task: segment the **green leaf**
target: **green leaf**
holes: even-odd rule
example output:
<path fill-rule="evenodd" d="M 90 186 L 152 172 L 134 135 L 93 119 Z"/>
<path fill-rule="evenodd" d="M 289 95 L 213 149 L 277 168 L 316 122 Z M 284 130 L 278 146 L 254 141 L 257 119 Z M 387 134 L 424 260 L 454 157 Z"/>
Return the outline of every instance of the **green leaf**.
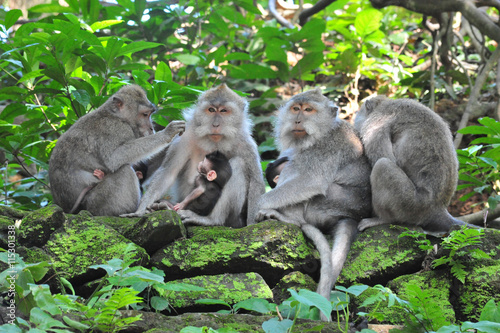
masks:
<path fill-rule="evenodd" d="M 287 289 L 297 301 L 308 306 L 314 306 L 318 308 L 328 319 L 332 311 L 332 304 L 324 297 L 315 292 L 310 291 L 306 289 L 301 289 L 298 294 L 294 289 Z"/>
<path fill-rule="evenodd" d="M 171 70 L 167 64 L 165 62 L 161 61 L 157 66 L 155 73 L 155 80 L 157 81 L 172 82 L 172 74 Z"/>
<path fill-rule="evenodd" d="M 500 332 L 500 323 L 496 322 L 485 321 L 481 321 L 476 323 L 468 322 L 469 321 L 462 323 L 462 331 L 466 331 L 472 329 L 478 330 L 479 332 L 490 333 L 496 333 Z"/>
<path fill-rule="evenodd" d="M 186 65 L 195 65 L 200 62 L 201 59 L 198 56 L 190 54 L 180 54 L 176 56 L 177 60 L 181 62 Z"/>
<path fill-rule="evenodd" d="M 63 323 L 57 320 L 53 319 L 51 315 L 45 312 L 41 309 L 37 307 L 34 307 L 30 312 L 30 320 L 33 324 L 37 325 L 37 328 L 44 330 L 56 328 L 57 327 L 62 328 L 66 328 L 67 326 Z"/>
<path fill-rule="evenodd" d="M 480 319 L 480 321 L 488 321 L 493 322 L 500 323 L 500 302 L 497 307 L 493 298 L 486 303 L 481 312 Z"/>
<path fill-rule="evenodd" d="M 347 288 L 346 288 L 342 286 L 335 286 L 335 289 L 346 292 L 352 294 L 357 297 L 358 296 L 370 287 L 366 285 L 354 285 Z"/>
<path fill-rule="evenodd" d="M 229 307 L 227 308 L 231 308 L 230 304 L 227 303 L 227 302 L 217 299 L 200 299 L 195 301 L 196 304 L 213 305 L 223 305 Z"/>
<path fill-rule="evenodd" d="M 4 20 L 5 29 L 10 29 L 17 21 L 22 15 L 22 11 L 19 9 L 12 9 L 8 11 L 7 11 L 5 15 L 5 22 Z"/>
<path fill-rule="evenodd" d="M 258 299 L 254 298 L 252 299 L 248 299 L 237 303 L 233 307 L 235 311 L 242 309 L 253 311 L 264 314 L 266 314 L 270 312 L 270 304 L 267 300 L 263 299 Z"/>
<path fill-rule="evenodd" d="M 96 31 L 99 30 L 104 29 L 111 26 L 119 24 L 123 22 L 123 20 L 106 20 L 102 21 L 96 22 L 92 24 L 91 25 L 90 27 L 94 33 Z"/>
<path fill-rule="evenodd" d="M 372 8 L 367 9 L 363 10 L 356 15 L 354 26 L 359 36 L 364 37 L 378 30 L 381 24 L 381 20 L 383 15 L 379 10 Z"/>
<path fill-rule="evenodd" d="M 62 318 L 65 323 L 70 327 L 82 332 L 84 332 L 90 329 L 90 326 L 72 319 L 67 316 L 63 316 Z"/>
<path fill-rule="evenodd" d="M 230 73 L 233 78 L 244 79 L 272 79 L 277 77 L 277 73 L 268 67 L 262 66 L 255 64 L 243 64 L 239 66 L 229 66 L 232 68 Z"/>
<path fill-rule="evenodd" d="M 156 310 L 157 311 L 162 311 L 168 308 L 169 307 L 169 303 L 168 300 L 162 297 L 157 296 L 153 296 L 150 301 L 151 303 L 152 308 Z"/>
<path fill-rule="evenodd" d="M 291 73 L 292 77 L 300 77 L 319 67 L 324 61 L 324 57 L 322 52 L 314 52 L 307 54 L 292 68 Z"/>
<path fill-rule="evenodd" d="M 285 319 L 281 321 L 277 318 L 273 318 L 264 322 L 262 325 L 262 329 L 267 333 L 278 333 L 289 332 L 289 331 L 293 325 L 293 321 L 289 319 Z"/>
<path fill-rule="evenodd" d="M 136 41 L 122 47 L 119 51 L 117 55 L 118 56 L 135 53 L 146 49 L 149 49 L 157 47 L 162 45 L 164 44 L 151 42 L 141 41 Z"/>

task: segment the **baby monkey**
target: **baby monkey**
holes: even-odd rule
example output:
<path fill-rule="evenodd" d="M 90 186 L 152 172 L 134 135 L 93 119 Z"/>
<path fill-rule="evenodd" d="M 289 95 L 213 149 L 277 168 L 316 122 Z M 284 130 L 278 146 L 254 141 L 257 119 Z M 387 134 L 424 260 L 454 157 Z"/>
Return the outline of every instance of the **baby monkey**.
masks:
<path fill-rule="evenodd" d="M 278 183 L 280 174 L 284 168 L 290 160 L 292 152 L 290 148 L 284 152 L 274 161 L 269 163 L 266 168 L 265 175 L 266 179 L 268 183 L 271 188 L 275 188 Z"/>
<path fill-rule="evenodd" d="M 232 175 L 232 168 L 226 156 L 218 151 L 216 151 L 206 155 L 203 161 L 198 164 L 198 170 L 199 174 L 195 180 L 195 187 L 191 193 L 187 195 L 185 199 L 173 206 L 174 211 L 185 210 L 189 210 L 196 213 L 201 216 L 208 216 L 216 204 L 221 195 L 222 190 Z"/>

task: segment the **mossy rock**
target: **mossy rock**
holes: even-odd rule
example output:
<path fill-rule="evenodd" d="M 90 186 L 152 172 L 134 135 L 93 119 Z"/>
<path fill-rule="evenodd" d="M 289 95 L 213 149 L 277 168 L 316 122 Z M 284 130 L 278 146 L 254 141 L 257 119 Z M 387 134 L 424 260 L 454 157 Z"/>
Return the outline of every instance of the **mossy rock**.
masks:
<path fill-rule="evenodd" d="M 399 236 L 406 228 L 395 225 L 384 225 L 370 228 L 359 234 L 356 240 L 352 245 L 345 264 L 337 282 L 337 284 L 348 286 L 358 283 L 371 285 L 380 284 L 384 285 L 389 281 L 399 276 L 414 273 L 421 269 L 421 263 L 425 260 L 426 253 L 418 247 L 418 244 L 414 238 L 408 237 L 403 237 L 399 238 Z"/>
<path fill-rule="evenodd" d="M 141 312 L 142 316 L 140 321 L 134 323 L 135 326 L 128 331 L 138 332 L 157 333 L 179 333 L 183 328 L 190 327 L 196 327 L 200 328 L 205 327 L 226 332 L 252 333 L 263 332 L 262 326 L 264 322 L 277 317 L 271 316 L 255 316 L 247 314 L 220 314 L 188 313 L 175 316 L 166 316 L 159 313 L 147 312 Z M 303 332 L 310 331 L 334 333 L 341 333 L 337 326 L 337 323 L 327 323 L 316 321 L 297 319 L 293 328 L 293 332 Z M 135 316 L 140 313 L 137 311 L 127 311 L 127 316 Z"/>
<path fill-rule="evenodd" d="M 182 237 L 186 237 L 187 231 L 178 214 L 170 210 L 162 210 L 145 215 L 138 221 L 132 225 L 128 226 L 123 235 L 138 245 L 142 247 L 151 255 L 153 254 L 161 248 L 171 243 L 175 240 Z"/>
<path fill-rule="evenodd" d="M 24 217 L 17 231 L 17 240 L 20 245 L 28 247 L 36 246 L 37 247 L 41 247 L 47 243 L 52 233 L 62 226 L 66 218 L 66 217 L 62 209 L 59 206 L 53 205 L 48 206 L 32 212 Z"/>
<path fill-rule="evenodd" d="M 497 304 L 500 303 L 500 261 L 496 260 L 496 264 L 488 266 L 475 268 L 474 270 L 469 270 L 464 283 L 459 285 L 459 295 L 458 300 L 459 308 L 457 311 L 457 319 L 463 321 L 475 321 L 479 320 L 480 314 L 484 306 L 489 300 L 494 299 Z"/>
<path fill-rule="evenodd" d="M 6 206 L 0 205 L 0 216 L 1 216 L 14 220 L 22 219 L 27 215 L 31 212 L 28 212 L 16 209 L 9 206 Z"/>
<path fill-rule="evenodd" d="M 167 280 L 171 280 L 202 275 L 214 275 L 222 273 L 236 273 L 259 272 L 270 286 L 274 286 L 284 274 L 294 271 L 303 271 L 311 267 L 319 267 L 318 260 L 319 256 L 313 245 L 306 240 L 300 228 L 294 225 L 278 222 L 265 222 L 238 229 L 224 227 L 188 227 L 188 238 L 178 240 L 158 251 L 151 259 L 152 265 L 165 271 Z"/>
<path fill-rule="evenodd" d="M 225 306 L 217 305 L 213 306 L 209 305 L 199 305 L 195 302 L 200 299 L 215 299 L 223 301 L 231 305 L 252 298 L 258 298 L 271 300 L 273 295 L 271 290 L 260 275 L 255 273 L 241 273 L 239 274 L 228 274 L 200 276 L 167 282 L 167 286 L 179 283 L 197 286 L 206 289 L 202 291 L 177 291 L 172 295 L 175 297 L 168 297 L 171 306 L 177 311 L 185 312 L 185 310 L 194 311 L 205 311 L 230 310 Z"/>
<path fill-rule="evenodd" d="M 16 249 L 17 252 L 26 264 L 33 264 L 43 262 L 52 263 L 52 259 L 43 249 L 36 247 L 27 248 L 21 246 Z M 64 289 L 63 285 L 60 280 L 58 275 L 52 266 L 50 266 L 49 270 L 41 280 L 36 282 L 39 284 L 49 284 L 52 294 L 62 292 Z"/>
<path fill-rule="evenodd" d="M 88 268 L 92 265 L 102 264 L 113 258 L 122 258 L 126 248 L 130 241 L 121 235 L 114 229 L 96 220 L 86 211 L 82 211 L 77 215 L 68 215 L 68 218 L 60 229 L 52 235 L 50 239 L 43 248 L 52 258 L 54 269 L 61 274 L 72 283 L 81 284 L 98 278 L 104 275 L 104 271 Z M 138 251 L 136 264 L 144 266 L 147 265 L 149 257 L 144 249 L 137 247 Z"/>
<path fill-rule="evenodd" d="M 276 285 L 272 290 L 273 292 L 273 301 L 277 304 L 281 304 L 284 300 L 288 299 L 291 295 L 288 289 L 293 289 L 297 291 L 301 289 L 307 289 L 313 291 L 315 291 L 317 287 L 317 283 L 308 275 L 301 272 L 292 272 L 292 273 L 285 275 Z"/>

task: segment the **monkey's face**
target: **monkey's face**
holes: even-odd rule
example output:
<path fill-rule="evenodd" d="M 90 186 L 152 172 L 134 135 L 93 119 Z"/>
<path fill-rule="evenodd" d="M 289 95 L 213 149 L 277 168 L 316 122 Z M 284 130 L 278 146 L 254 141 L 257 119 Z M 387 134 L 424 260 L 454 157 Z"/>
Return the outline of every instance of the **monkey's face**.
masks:
<path fill-rule="evenodd" d="M 278 120 L 275 131 L 282 149 L 295 148 L 306 149 L 323 137 L 328 132 L 332 125 L 335 117 L 334 106 L 328 99 L 322 95 L 320 89 L 316 89 L 295 96 L 279 110 Z"/>
<path fill-rule="evenodd" d="M 150 135 L 154 134 L 153 124 L 151 119 L 151 115 L 156 111 L 156 107 L 150 103 L 148 104 L 142 104 L 138 105 L 135 121 L 141 137 Z"/>

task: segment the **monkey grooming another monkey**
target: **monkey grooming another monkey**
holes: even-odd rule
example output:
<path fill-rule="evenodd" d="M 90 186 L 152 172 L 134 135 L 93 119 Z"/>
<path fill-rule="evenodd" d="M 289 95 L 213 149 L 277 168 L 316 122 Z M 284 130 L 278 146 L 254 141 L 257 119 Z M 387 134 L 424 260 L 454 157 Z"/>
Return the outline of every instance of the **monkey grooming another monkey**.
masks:
<path fill-rule="evenodd" d="M 167 151 L 161 166 L 154 174 L 135 214 L 125 216 L 139 216 L 147 212 L 147 208 L 167 208 L 168 204 L 155 204 L 153 203 L 167 193 L 171 194 L 172 200 L 178 202 L 189 194 L 194 186 L 194 182 L 198 173 L 197 168 L 198 164 L 209 153 L 217 150 L 228 158 L 233 172 L 231 177 L 223 189 L 220 197 L 212 211 L 208 216 L 201 216 L 189 210 L 178 210 L 183 222 L 201 225 L 222 225 L 236 227 L 241 227 L 254 222 L 257 211 L 257 201 L 265 189 L 257 146 L 251 135 L 251 122 L 248 115 L 248 104 L 246 100 L 228 88 L 224 83 L 201 94 L 196 105 L 184 111 L 184 116 L 186 120 L 186 130 L 183 135 L 173 140 Z"/>
<path fill-rule="evenodd" d="M 318 293 L 330 300 L 331 290 L 341 271 L 351 245 L 356 235 L 358 221 L 371 214 L 370 186 L 369 182 L 370 166 L 363 152 L 363 146 L 351 125 L 336 116 L 336 108 L 330 100 L 321 94 L 321 89 L 315 89 L 294 96 L 280 108 L 275 129 L 276 139 L 281 151 L 293 149 L 293 156 L 283 169 L 276 187 L 262 196 L 259 202 L 259 213 L 256 220 L 276 219 L 301 226 L 303 231 L 313 242 L 319 251 L 321 260 L 321 269 Z M 331 250 L 326 237 L 322 232 L 333 234 L 333 246 Z"/>
<path fill-rule="evenodd" d="M 232 170 L 228 160 L 224 155 L 217 151 L 206 155 L 204 160 L 198 164 L 198 169 L 199 175 L 196 177 L 195 182 L 196 187 L 184 200 L 173 207 L 175 211 L 186 209 L 196 213 L 202 216 L 207 216 L 212 210 L 220 197 L 223 188 L 228 181 L 232 174 Z"/>
<path fill-rule="evenodd" d="M 52 152 L 49 164 L 49 176 L 54 203 L 62 207 L 65 212 L 76 211 L 81 209 L 88 210 L 94 215 L 117 215 L 134 212 L 138 206 L 141 195 L 139 180 L 131 165 L 145 160 L 167 147 L 174 136 L 184 130 L 185 126 L 183 121 L 172 122 L 163 130 L 155 134 L 151 120 L 151 115 L 157 108 L 147 99 L 145 91 L 137 85 L 129 85 L 123 87 L 106 101 L 102 106 L 82 117 L 61 136 Z M 106 176 L 101 179 L 93 174 L 96 169 L 102 171 Z"/>
<path fill-rule="evenodd" d="M 447 207 L 456 188 L 458 173 L 458 162 L 449 127 L 435 112 L 418 102 L 407 99 L 390 100 L 384 96 L 378 96 L 367 100 L 358 112 L 355 119 L 355 127 L 360 133 L 366 154 L 373 168 L 371 175 L 372 201 L 375 217 L 362 220 L 357 228 L 361 231 L 369 227 L 385 224 L 398 224 L 418 226 L 429 232 L 439 234 L 448 233 L 453 225 L 465 225 L 465 223 L 452 217 L 447 211 Z"/>

